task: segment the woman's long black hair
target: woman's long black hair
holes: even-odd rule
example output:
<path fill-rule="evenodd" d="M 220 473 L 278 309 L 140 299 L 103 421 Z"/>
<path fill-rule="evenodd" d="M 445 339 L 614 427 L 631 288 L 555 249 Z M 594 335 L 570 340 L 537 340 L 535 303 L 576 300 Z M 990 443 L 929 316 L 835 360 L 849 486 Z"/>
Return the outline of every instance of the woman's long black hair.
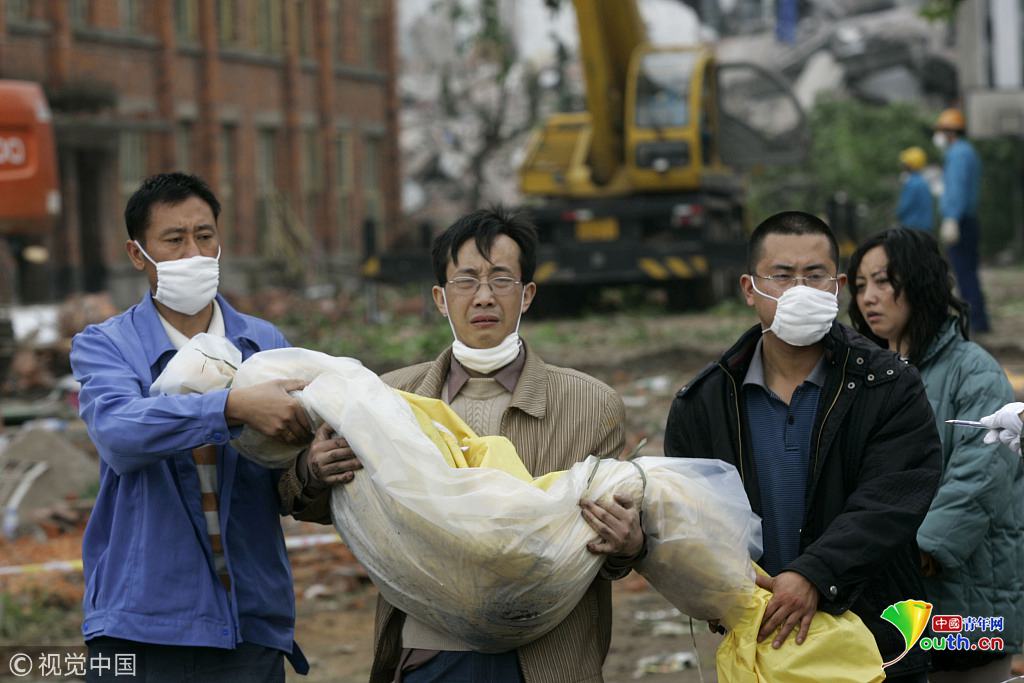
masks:
<path fill-rule="evenodd" d="M 899 228 L 884 231 L 872 237 L 858 247 L 850 259 L 847 273 L 851 299 L 848 312 L 854 329 L 884 347 L 888 347 L 888 341 L 874 335 L 858 307 L 856 278 L 864 255 L 873 248 L 881 246 L 885 250 L 888 260 L 887 274 L 896 298 L 904 297 L 910 309 L 910 315 L 900 341 L 908 342 L 910 363 L 918 365 L 932 342 L 951 315 L 957 315 L 956 323 L 964 339 L 969 338 L 968 305 L 954 294 L 954 279 L 935 239 L 929 233 L 917 230 Z"/>

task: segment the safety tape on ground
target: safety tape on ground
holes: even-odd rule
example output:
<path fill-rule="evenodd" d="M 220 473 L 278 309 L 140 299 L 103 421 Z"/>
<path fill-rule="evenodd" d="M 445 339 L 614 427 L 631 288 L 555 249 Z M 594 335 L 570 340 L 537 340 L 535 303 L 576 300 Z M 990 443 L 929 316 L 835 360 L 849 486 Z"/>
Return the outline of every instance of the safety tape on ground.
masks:
<path fill-rule="evenodd" d="M 80 572 L 82 568 L 82 559 L 62 560 L 31 564 L 8 566 L 0 566 L 0 576 L 7 576 L 54 572 L 68 573 L 73 572 Z M 289 550 L 319 546 L 341 542 L 340 537 L 335 534 L 317 534 L 311 535 L 289 537 L 285 539 L 286 548 Z"/>

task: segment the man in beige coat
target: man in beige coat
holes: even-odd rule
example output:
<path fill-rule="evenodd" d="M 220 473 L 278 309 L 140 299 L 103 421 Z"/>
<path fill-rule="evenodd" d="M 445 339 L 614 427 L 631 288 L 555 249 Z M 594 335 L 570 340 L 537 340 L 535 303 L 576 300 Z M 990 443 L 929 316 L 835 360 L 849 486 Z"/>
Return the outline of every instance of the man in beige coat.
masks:
<path fill-rule="evenodd" d="M 382 377 L 391 387 L 446 401 L 478 434 L 507 436 L 513 443 L 526 466 L 535 477 L 568 468 L 592 454 L 599 457 L 618 457 L 624 446 L 624 406 L 619 396 L 604 383 L 574 370 L 548 365 L 518 337 L 519 320 L 535 296 L 536 232 L 530 221 L 498 209 L 468 213 L 435 239 L 432 252 L 436 280 L 432 295 L 439 312 L 448 318 L 456 341 L 434 361 L 403 368 Z M 436 631 L 379 598 L 371 683 L 463 681 L 478 683 L 556 683 L 599 682 L 611 635 L 610 579 L 622 578 L 643 554 L 646 546 L 637 511 L 628 499 L 618 498 L 607 506 L 581 500 L 581 512 L 597 535 L 584 551 L 608 556 L 600 574 L 571 614 L 550 633 L 515 651 L 498 654 L 475 653 L 452 635 Z M 329 490 L 352 480 L 361 466 L 345 440 L 325 426 L 294 469 L 281 478 L 282 504 L 298 518 L 330 524 Z"/>

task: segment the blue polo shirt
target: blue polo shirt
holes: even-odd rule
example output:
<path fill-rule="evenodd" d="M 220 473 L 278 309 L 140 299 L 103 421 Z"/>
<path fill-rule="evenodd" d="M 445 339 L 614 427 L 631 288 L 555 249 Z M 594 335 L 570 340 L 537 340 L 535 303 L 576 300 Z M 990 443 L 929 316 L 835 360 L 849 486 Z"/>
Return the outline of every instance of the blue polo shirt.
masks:
<path fill-rule="evenodd" d="M 764 553 L 759 564 L 771 575 L 776 575 L 798 556 L 800 551 L 800 533 L 804 521 L 806 488 L 810 464 L 811 442 L 821 391 L 826 375 L 823 357 L 804 381 L 796 389 L 788 406 L 765 382 L 762 354 L 763 339 L 759 341 L 744 380 L 742 389 L 754 463 L 759 483 Z"/>

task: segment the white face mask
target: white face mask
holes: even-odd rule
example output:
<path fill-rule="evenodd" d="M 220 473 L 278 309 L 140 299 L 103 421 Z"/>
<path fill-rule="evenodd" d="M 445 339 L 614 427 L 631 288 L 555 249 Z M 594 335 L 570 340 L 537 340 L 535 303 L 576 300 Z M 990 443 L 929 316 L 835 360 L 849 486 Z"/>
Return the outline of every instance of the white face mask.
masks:
<path fill-rule="evenodd" d="M 187 315 L 194 315 L 207 306 L 216 296 L 219 283 L 219 266 L 220 248 L 216 258 L 201 256 L 157 262 L 153 260 L 137 241 L 135 243 L 142 253 L 155 267 L 157 272 L 157 290 L 153 298 L 175 311 Z"/>
<path fill-rule="evenodd" d="M 757 288 L 756 279 L 752 277 L 753 288 L 760 295 L 778 302 L 775 316 L 771 326 L 762 332 L 771 331 L 782 341 L 793 346 L 809 346 L 821 340 L 830 329 L 838 313 L 838 285 L 835 293 L 820 290 L 804 285 L 794 286 L 787 290 L 778 298 L 765 294 Z"/>
<path fill-rule="evenodd" d="M 936 132 L 933 134 L 932 141 L 933 145 L 939 150 L 944 152 L 948 146 L 948 139 L 946 135 L 940 132 Z"/>
<path fill-rule="evenodd" d="M 515 331 L 505 337 L 501 343 L 494 347 L 482 349 L 470 347 L 459 341 L 448 311 L 446 295 L 442 288 L 442 294 L 445 306 L 446 315 L 455 340 L 452 347 L 454 357 L 465 367 L 480 373 L 489 374 L 511 363 L 518 357 L 521 347 L 521 342 L 518 333 L 525 296 L 525 286 L 521 297 L 520 310 Z"/>

